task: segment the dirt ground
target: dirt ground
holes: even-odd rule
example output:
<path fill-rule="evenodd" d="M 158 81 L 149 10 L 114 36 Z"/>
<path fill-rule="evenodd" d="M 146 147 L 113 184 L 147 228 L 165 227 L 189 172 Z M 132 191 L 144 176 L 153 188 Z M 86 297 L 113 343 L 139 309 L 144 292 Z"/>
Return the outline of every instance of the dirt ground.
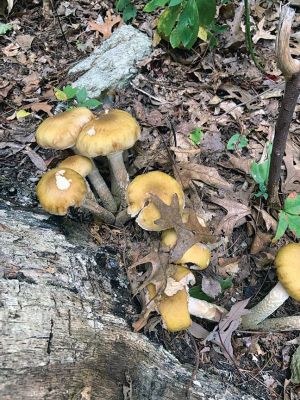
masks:
<path fill-rule="evenodd" d="M 216 303 L 229 309 L 237 302 L 251 297 L 250 306 L 256 304 L 278 281 L 272 263 L 277 247 L 295 239 L 290 231 L 286 233 L 276 246 L 271 244 L 278 212 L 268 209 L 264 198 L 255 196 L 257 188 L 250 172 L 250 165 L 253 160 L 259 161 L 273 133 L 284 83 L 275 62 L 274 47 L 280 2 L 256 1 L 252 9 L 251 19 L 256 53 L 266 73 L 261 73 L 254 65 L 247 51 L 241 29 L 242 21 L 235 21 L 241 1 L 219 8 L 219 23 L 226 24 L 228 28 L 219 38 L 216 48 L 210 50 L 206 43 L 198 43 L 192 51 L 172 50 L 166 42 L 156 43 L 151 55 L 139 65 L 138 74 L 128 86 L 111 94 L 114 107 L 128 111 L 134 115 L 142 127 L 142 138 L 129 154 L 126 162 L 131 177 L 153 170 L 160 170 L 176 176 L 186 190 L 187 204 L 203 217 L 217 237 L 227 238 L 227 242 L 215 250 L 210 267 L 196 276 L 199 286 L 203 277 L 232 278 L 232 284 L 214 299 Z M 43 18 L 40 1 L 18 2 L 8 17 L 3 16 L 1 21 L 13 24 L 13 29 L 0 37 L 1 63 L 0 72 L 0 195 L 2 200 L 7 200 L 23 208 L 40 209 L 35 194 L 35 185 L 46 169 L 53 167 L 70 152 L 41 149 L 35 142 L 34 135 L 37 125 L 51 113 L 55 113 L 63 107 L 54 95 L 53 88 L 61 88 L 69 82 L 65 71 L 88 54 L 103 41 L 102 36 L 87 28 L 89 22 L 113 9 L 113 2 L 78 0 L 56 4 L 58 17 Z M 232 339 L 233 358 L 224 355 L 218 346 L 198 340 L 188 333 L 170 334 L 159 325 L 150 325 L 144 332 L 154 341 L 161 343 L 184 363 L 189 363 L 222 376 L 225 380 L 262 399 L 297 399 L 297 387 L 290 383 L 289 362 L 297 344 L 297 332 L 283 333 L 235 332 Z M 126 251 L 125 264 L 131 264 L 131 252 L 144 251 L 159 237 L 156 233 L 143 231 L 132 220 L 123 228 L 98 226 L 91 217 L 73 210 L 68 217 L 80 219 L 94 235 L 96 241 Z M 283 175 L 282 196 L 299 188 L 299 143 L 298 104 L 289 137 L 289 153 L 285 158 Z M 143 4 L 138 4 L 138 13 L 133 25 L 149 35 L 153 35 L 157 16 L 141 12 Z M 227 149 L 228 140 L 236 133 L 247 136 L 248 144 L 244 148 L 231 151 Z M 295 315 L 299 311 L 299 304 L 289 299 L 274 315 L 279 316 Z M 192 143 L 189 135 L 197 128 L 204 133 L 200 144 Z M 106 160 L 97 160 L 98 166 L 108 179 Z M 32 114 L 18 119 L 15 112 L 25 109 Z M 212 322 L 197 321 L 210 331 L 215 327 Z M 294 42 L 294 55 L 300 54 L 299 43 Z M 197 170 L 196 165 L 205 166 L 206 170 Z"/>

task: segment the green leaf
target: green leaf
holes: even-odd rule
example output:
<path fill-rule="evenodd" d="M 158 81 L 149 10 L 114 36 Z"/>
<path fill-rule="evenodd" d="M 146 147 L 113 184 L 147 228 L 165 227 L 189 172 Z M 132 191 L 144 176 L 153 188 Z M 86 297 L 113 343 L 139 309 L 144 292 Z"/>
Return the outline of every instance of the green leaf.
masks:
<path fill-rule="evenodd" d="M 175 6 L 177 7 L 168 8 L 160 15 L 157 27 L 158 32 L 161 33 L 167 37 L 169 37 L 174 27 L 180 12 L 180 6 Z"/>
<path fill-rule="evenodd" d="M 0 23 L 0 35 L 4 35 L 5 34 L 14 28 L 13 27 L 11 24 L 8 24 Z"/>
<path fill-rule="evenodd" d="M 214 300 L 214 299 L 205 294 L 202 290 L 200 286 L 194 286 L 189 289 L 189 295 L 197 299 L 204 300 L 209 302 L 213 302 Z"/>
<path fill-rule="evenodd" d="M 273 242 L 278 241 L 284 234 L 289 224 L 288 216 L 284 211 L 280 211 L 279 215 L 279 219 L 275 236 L 273 240 Z"/>
<path fill-rule="evenodd" d="M 169 3 L 169 7 L 173 7 L 178 5 L 182 3 L 184 1 L 182 0 L 171 0 Z"/>
<path fill-rule="evenodd" d="M 89 99 L 85 101 L 84 100 L 83 105 L 86 107 L 90 109 L 93 109 L 101 105 L 102 103 L 96 99 Z"/>
<path fill-rule="evenodd" d="M 70 86 L 72 85 L 68 85 L 63 88 L 63 91 L 67 97 L 67 100 L 73 99 L 76 95 L 79 89 L 75 87 Z"/>
<path fill-rule="evenodd" d="M 57 88 L 54 88 L 54 93 L 56 98 L 60 101 L 66 101 L 68 99 L 66 94 L 61 90 Z"/>
<path fill-rule="evenodd" d="M 235 145 L 239 140 L 240 135 L 239 133 L 232 135 L 227 144 L 227 150 L 235 150 Z"/>
<path fill-rule="evenodd" d="M 199 128 L 197 128 L 191 132 L 190 137 L 190 138 L 194 145 L 199 145 L 203 137 L 203 133 L 201 129 Z"/>
<path fill-rule="evenodd" d="M 130 4 L 124 9 L 123 14 L 123 18 L 125 22 L 129 21 L 130 19 L 134 19 L 136 17 L 137 11 L 136 7 L 132 4 Z"/>
<path fill-rule="evenodd" d="M 293 192 L 287 197 L 284 203 L 284 211 L 290 214 L 295 215 L 300 215 L 300 194 Z"/>
<path fill-rule="evenodd" d="M 216 12 L 216 4 L 215 0 L 196 0 L 199 16 L 199 25 L 204 26 L 208 26 L 213 20 L 215 16 Z"/>
<path fill-rule="evenodd" d="M 116 10 L 119 12 L 123 12 L 128 5 L 130 4 L 130 0 L 117 0 L 116 5 Z"/>
<path fill-rule="evenodd" d="M 188 0 L 185 5 L 179 17 L 178 23 L 175 29 L 172 33 L 175 31 L 180 41 L 185 48 L 191 48 L 197 39 L 199 27 L 199 22 L 198 9 L 195 0 Z M 170 39 L 170 44 L 174 47 L 171 41 Z"/>
<path fill-rule="evenodd" d="M 227 289 L 231 288 L 233 285 L 233 279 L 230 277 L 229 277 L 225 279 L 221 279 L 219 280 L 222 292 L 226 290 Z"/>
<path fill-rule="evenodd" d="M 297 238 L 299 238 L 300 236 L 300 216 L 294 215 L 290 215 L 289 213 L 288 218 L 288 226 L 289 228 L 296 237 Z"/>
<path fill-rule="evenodd" d="M 76 99 L 78 103 L 84 103 L 87 99 L 87 92 L 86 88 L 82 88 L 78 90 L 76 94 Z"/>
<path fill-rule="evenodd" d="M 176 48 L 180 46 L 181 40 L 179 31 L 175 28 L 171 33 L 170 38 L 170 43 L 173 48 Z"/>
<path fill-rule="evenodd" d="M 147 12 L 151 12 L 157 9 L 158 8 L 164 7 L 170 0 L 151 0 L 150 2 L 146 4 L 143 10 L 143 11 Z"/>
<path fill-rule="evenodd" d="M 266 183 L 268 179 L 269 171 L 269 166 L 270 162 L 269 159 L 261 163 L 259 163 L 253 162 L 251 166 L 251 174 L 253 178 L 258 184 L 262 183 Z"/>

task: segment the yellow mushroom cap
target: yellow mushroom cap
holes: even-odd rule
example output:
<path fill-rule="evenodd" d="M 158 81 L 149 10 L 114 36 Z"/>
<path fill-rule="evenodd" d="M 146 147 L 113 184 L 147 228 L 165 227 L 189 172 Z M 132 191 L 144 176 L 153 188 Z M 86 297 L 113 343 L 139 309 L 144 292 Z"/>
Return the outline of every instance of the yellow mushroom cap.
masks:
<path fill-rule="evenodd" d="M 67 158 L 58 164 L 58 167 L 62 168 L 69 168 L 75 171 L 81 175 L 83 177 L 87 177 L 85 176 L 89 175 L 93 168 L 93 164 L 91 160 L 87 157 L 79 155 L 74 155 Z"/>
<path fill-rule="evenodd" d="M 189 249 L 185 252 L 181 259 L 178 260 L 174 263 L 179 264 L 186 264 L 191 263 L 197 266 L 201 270 L 205 269 L 208 267 L 211 257 L 211 252 L 206 245 L 200 243 L 196 243 Z M 175 246 L 177 239 L 177 235 L 175 229 L 169 229 L 162 232 L 162 238 L 161 240 L 162 244 L 171 249 Z"/>
<path fill-rule="evenodd" d="M 140 137 L 140 128 L 136 120 L 127 112 L 115 109 L 107 112 L 103 112 L 96 118 L 88 123 L 81 131 L 76 142 L 76 146 L 80 153 L 89 157 L 106 156 L 110 154 L 131 148 Z"/>
<path fill-rule="evenodd" d="M 42 207 L 48 212 L 55 215 L 66 215 L 69 207 L 74 206 L 79 207 L 83 202 L 87 193 L 87 187 L 83 177 L 72 169 L 63 168 L 56 168 L 44 174 L 37 185 L 36 190 L 37 196 Z"/>
<path fill-rule="evenodd" d="M 289 295 L 295 299 L 295 300 L 300 301 L 300 243 L 289 243 L 281 248 L 278 252 L 275 259 L 275 264 L 277 273 L 279 280 Z"/>
<path fill-rule="evenodd" d="M 165 326 L 168 331 L 173 332 L 184 330 L 190 327 L 192 322 L 188 309 L 188 300 L 189 296 L 186 288 L 177 291 L 173 296 L 162 295 L 161 299 L 157 300 L 158 304 L 157 305 L 159 312 L 161 315 Z M 185 279 L 186 276 L 191 273 L 188 269 L 183 267 L 179 267 L 173 276 L 173 277 L 178 283 L 181 279 Z M 152 299 L 156 294 L 156 289 L 154 284 L 148 284 L 147 287 L 150 299 Z"/>
<path fill-rule="evenodd" d="M 84 107 L 80 107 L 69 110 L 48 118 L 41 123 L 38 128 L 36 134 L 36 140 L 39 145 L 44 148 L 51 148 L 60 150 L 72 147 L 75 145 L 78 136 L 81 130 L 94 116 L 90 110 Z"/>
<path fill-rule="evenodd" d="M 133 217 L 134 217 L 139 213 L 136 221 L 143 229 L 151 231 L 160 231 L 163 229 L 153 222 L 160 218 L 160 213 L 156 206 L 150 202 L 149 204 L 145 206 L 150 197 L 151 194 L 158 196 L 162 201 L 168 205 L 170 205 L 174 194 L 178 194 L 179 206 L 183 211 L 184 204 L 184 193 L 179 183 L 175 179 L 164 173 L 159 171 L 154 171 L 138 176 L 128 185 L 126 195 L 128 206 L 127 213 Z"/>

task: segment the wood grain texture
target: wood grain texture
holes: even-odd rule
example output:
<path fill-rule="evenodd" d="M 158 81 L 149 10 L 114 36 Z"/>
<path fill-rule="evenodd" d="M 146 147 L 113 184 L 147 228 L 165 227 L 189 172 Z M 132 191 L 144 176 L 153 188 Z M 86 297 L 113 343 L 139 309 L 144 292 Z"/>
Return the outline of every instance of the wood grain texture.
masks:
<path fill-rule="evenodd" d="M 0 202 L 0 394 L 1 400 L 53 400 L 76 399 L 89 400 L 98 399 L 113 400 L 124 399 L 123 387 L 129 387 L 128 379 L 132 381 L 132 394 L 130 398 L 134 400 L 185 399 L 187 385 L 191 375 L 191 367 L 181 365 L 176 358 L 161 347 L 152 343 L 143 335 L 131 332 L 131 324 L 135 311 L 132 306 L 128 285 L 119 255 L 113 247 L 101 248 L 93 243 L 92 239 L 83 227 L 65 218 L 58 218 L 13 208 L 10 204 Z M 200 370 L 191 390 L 191 399 L 255 400 L 252 396 L 247 395 L 215 377 Z"/>

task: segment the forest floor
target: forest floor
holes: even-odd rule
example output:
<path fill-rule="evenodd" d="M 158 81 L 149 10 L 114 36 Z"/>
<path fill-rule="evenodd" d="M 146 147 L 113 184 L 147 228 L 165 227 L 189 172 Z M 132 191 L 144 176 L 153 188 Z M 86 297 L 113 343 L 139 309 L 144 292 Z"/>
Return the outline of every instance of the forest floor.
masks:
<path fill-rule="evenodd" d="M 210 268 L 196 275 L 199 297 L 203 295 L 202 288 L 218 304 L 228 309 L 241 300 L 251 297 L 250 306 L 256 304 L 277 282 L 273 261 L 278 247 L 296 239 L 289 230 L 276 245 L 271 243 L 277 228 L 278 211 L 268 208 L 264 198 L 256 195 L 259 190 L 251 172 L 252 163 L 266 161 L 284 87 L 284 80 L 276 66 L 274 51 L 280 2 L 256 1 L 251 10 L 252 31 L 256 54 L 266 73 L 261 73 L 254 65 L 247 50 L 243 33 L 244 23 L 240 16 L 240 2 L 231 2 L 218 8 L 218 23 L 227 25 L 227 29 L 218 39 L 217 46 L 211 50 L 205 42 L 197 43 L 192 51 L 172 50 L 166 42 L 155 43 L 152 54 L 138 66 L 138 74 L 128 86 L 113 93 L 114 107 L 128 111 L 135 116 L 142 128 L 141 140 L 129 154 L 127 163 L 131 177 L 153 170 L 160 170 L 177 177 L 186 191 L 187 203 L 209 226 L 215 235 L 227 240 L 214 250 Z M 113 4 L 108 1 L 73 0 L 59 2 L 57 9 L 59 18 L 44 19 L 39 1 L 30 2 L 18 1 L 8 17 L 3 17 L 2 22 L 11 24 L 13 29 L 0 36 L 0 48 L 2 60 L 0 67 L 0 166 L 1 198 L 26 208 L 39 209 L 34 187 L 45 170 L 54 166 L 69 153 L 42 149 L 36 144 L 34 134 L 39 123 L 48 116 L 60 109 L 61 105 L 54 94 L 54 88 L 63 88 L 68 82 L 66 71 L 104 41 L 100 33 L 88 28 L 89 23 L 113 10 Z M 181 360 L 218 374 L 229 382 L 263 399 L 296 399 L 298 389 L 289 382 L 290 375 L 289 362 L 298 342 L 296 332 L 285 333 L 234 332 L 232 337 L 233 357 L 229 357 L 224 350 L 211 343 L 195 339 L 188 333 L 170 334 L 159 325 L 153 328 L 150 324 L 145 332 L 151 339 L 161 343 Z M 97 242 L 117 246 L 126 254 L 125 261 L 129 266 L 131 254 L 139 251 L 145 254 L 153 242 L 159 238 L 157 233 L 143 231 L 132 221 L 127 224 L 125 229 L 95 224 L 90 217 L 88 226 Z M 298 189 L 300 164 L 299 154 L 300 134 L 299 121 L 294 117 L 288 141 L 288 151 L 284 159 L 281 198 Z M 133 25 L 153 38 L 157 15 L 144 14 L 140 3 Z M 279 316 L 295 315 L 300 306 L 290 298 L 274 315 Z M 226 285 L 221 294 L 216 292 L 215 286 L 203 287 L 200 282 L 222 280 Z M 215 324 L 202 321 L 197 321 L 211 332 Z M 295 41 L 293 51 L 294 56 L 300 55 L 299 42 Z M 73 210 L 69 217 L 83 219 L 84 215 Z M 23 118 L 17 113 L 26 109 L 30 114 Z M 101 161 L 99 166 L 105 174 L 106 165 Z M 294 25 L 300 24 L 298 15 Z M 297 104 L 296 118 L 300 109 Z"/>

